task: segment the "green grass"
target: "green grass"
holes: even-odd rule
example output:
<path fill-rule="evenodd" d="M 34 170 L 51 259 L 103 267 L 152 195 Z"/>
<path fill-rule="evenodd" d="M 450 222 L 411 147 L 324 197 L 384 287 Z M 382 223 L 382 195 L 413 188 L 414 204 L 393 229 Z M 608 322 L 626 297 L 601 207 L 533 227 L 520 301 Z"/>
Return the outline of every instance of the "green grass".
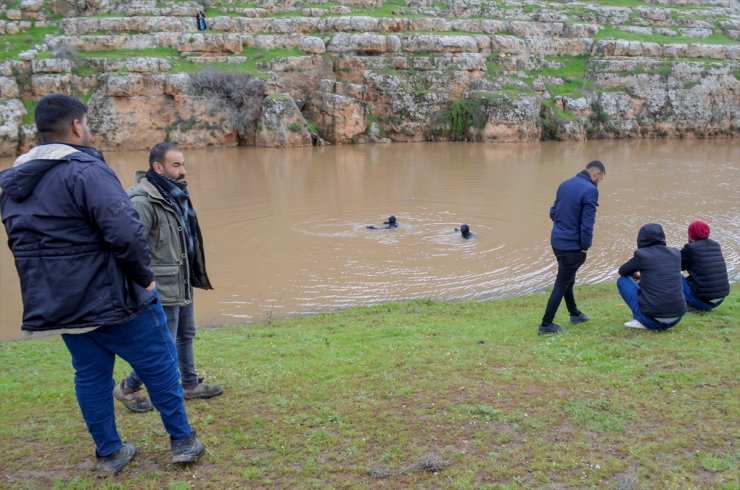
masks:
<path fill-rule="evenodd" d="M 78 56 L 82 59 L 97 58 L 115 59 L 136 58 L 162 58 L 179 57 L 180 55 L 177 50 L 170 48 L 149 48 L 147 49 L 120 49 L 100 51 L 82 51 L 78 52 Z"/>
<path fill-rule="evenodd" d="M 405 7 L 405 2 L 402 0 L 388 0 L 383 3 L 382 7 L 378 8 L 357 9 L 353 9 L 353 14 L 357 15 L 379 17 L 394 17 L 399 15 L 396 12 Z"/>
<path fill-rule="evenodd" d="M 4 488 L 448 488 L 452 489 L 511 488 L 736 488 L 740 475 L 737 451 L 739 404 L 737 344 L 740 340 L 740 285 L 734 285 L 731 295 L 716 312 L 689 315 L 667 332 L 637 331 L 621 326 L 630 316 L 613 283 L 577 288 L 575 296 L 592 321 L 555 336 L 538 337 L 535 332 L 547 299 L 545 293 L 488 302 L 443 302 L 416 300 L 251 325 L 200 330 L 195 345 L 199 374 L 226 387 L 222 398 L 187 401 L 189 418 L 208 449 L 203 461 L 186 469 L 169 466 L 167 436 L 156 413 L 133 414 L 116 405 L 117 424 L 125 439 L 139 448 L 137 459 L 114 480 L 96 480 L 92 475 L 93 450 L 75 400 L 69 356 L 60 339 L 0 343 L 0 445 Z M 432 452 L 450 464 L 439 473 L 399 471 Z M 384 468 L 394 473 L 385 480 L 372 480 L 366 471 Z M 118 380 L 129 370 L 124 362 L 117 363 L 115 375 Z M 567 325 L 567 313 L 562 306 L 556 321 Z"/>
<path fill-rule="evenodd" d="M 543 100 L 542 103 L 546 106 L 552 111 L 554 115 L 564 120 L 568 121 L 572 121 L 576 120 L 576 116 L 572 112 L 562 110 L 556 107 L 555 103 L 551 100 Z M 551 93 L 551 97 L 555 95 Z"/>
<path fill-rule="evenodd" d="M 47 27 L 45 28 L 35 28 L 28 31 L 12 35 L 8 34 L 0 34 L 0 58 L 5 59 L 11 59 L 15 58 L 22 52 L 32 49 L 37 45 L 43 44 L 45 35 L 58 33 L 57 27 Z"/>
<path fill-rule="evenodd" d="M 627 40 L 645 42 L 650 42 L 658 44 L 709 44 L 732 45 L 738 42 L 722 34 L 713 34 L 705 38 L 697 38 L 682 36 L 669 36 L 657 34 L 647 35 L 624 31 L 617 28 L 605 27 L 600 29 L 594 40 L 601 40 L 610 39 Z"/>
<path fill-rule="evenodd" d="M 578 95 L 592 88 L 592 82 L 586 78 L 586 72 L 589 57 L 585 55 L 577 56 L 566 55 L 558 57 L 546 57 L 551 61 L 557 61 L 562 65 L 558 68 L 550 68 L 531 70 L 527 72 L 529 76 L 529 84 L 538 75 L 563 78 L 563 84 L 546 83 L 546 87 L 552 97 L 566 95 Z"/>
<path fill-rule="evenodd" d="M 297 48 L 281 48 L 270 50 L 261 50 L 245 47 L 239 55 L 247 58 L 247 61 L 243 63 L 227 63 L 223 62 L 203 64 L 199 63 L 195 63 L 179 57 L 171 61 L 172 72 L 179 73 L 193 73 L 208 69 L 230 72 L 243 72 L 251 74 L 256 77 L 264 80 L 270 76 L 264 72 L 263 68 L 265 64 L 279 58 L 304 56 Z"/>
<path fill-rule="evenodd" d="M 35 124 L 35 110 L 37 105 L 37 101 L 32 99 L 29 100 L 25 98 L 22 102 L 26 110 L 26 114 L 22 117 L 22 124 Z"/>

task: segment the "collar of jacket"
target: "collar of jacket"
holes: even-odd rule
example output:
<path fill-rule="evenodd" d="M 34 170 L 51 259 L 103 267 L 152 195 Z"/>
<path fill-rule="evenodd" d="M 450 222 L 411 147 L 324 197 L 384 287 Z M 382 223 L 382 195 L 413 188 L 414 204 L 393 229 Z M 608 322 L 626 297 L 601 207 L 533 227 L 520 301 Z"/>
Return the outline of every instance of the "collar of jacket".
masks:
<path fill-rule="evenodd" d="M 172 207 L 168 200 L 163 197 L 159 191 L 149 180 L 146 175 L 148 173 L 145 171 L 135 171 L 135 178 L 137 183 L 134 189 L 138 187 L 139 191 L 148 195 L 153 199 L 162 202 L 168 209 Z"/>
<path fill-rule="evenodd" d="M 16 167 L 33 160 L 43 159 L 44 160 L 62 160 L 71 154 L 78 151 L 85 153 L 105 163 L 104 156 L 100 151 L 93 147 L 56 142 L 50 142 L 38 145 L 25 154 L 18 157 L 12 167 Z"/>
<path fill-rule="evenodd" d="M 583 178 L 596 187 L 596 184 L 593 182 L 589 173 L 587 170 L 582 170 L 575 176 Z"/>
<path fill-rule="evenodd" d="M 37 146 L 26 153 L 18 157 L 14 162 L 13 167 L 17 167 L 34 160 L 40 160 L 38 159 L 58 161 L 65 159 L 69 155 L 78 151 L 77 149 L 70 145 L 59 143 L 50 143 Z"/>

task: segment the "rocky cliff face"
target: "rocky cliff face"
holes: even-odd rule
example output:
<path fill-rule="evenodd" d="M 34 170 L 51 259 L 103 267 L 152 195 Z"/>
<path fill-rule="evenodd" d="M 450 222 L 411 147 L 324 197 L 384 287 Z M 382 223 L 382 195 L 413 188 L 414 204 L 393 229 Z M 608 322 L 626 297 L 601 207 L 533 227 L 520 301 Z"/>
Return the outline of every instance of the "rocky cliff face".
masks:
<path fill-rule="evenodd" d="M 13 155 L 36 143 L 31 111 L 39 97 L 54 92 L 78 95 L 88 102 L 95 144 L 104 149 L 144 149 L 165 138 L 184 147 L 252 145 L 282 147 L 386 141 L 523 141 L 543 139 L 735 137 L 740 129 L 740 18 L 735 0 L 665 0 L 636 7 L 575 2 L 482 2 L 475 0 L 418 1 L 414 0 L 342 0 L 317 9 L 317 3 L 257 1 L 249 9 L 227 0 L 211 0 L 207 31 L 197 32 L 193 14 L 203 6 L 197 3 L 105 0 L 21 0 L 14 8 L 0 7 L 0 49 L 10 54 L 0 64 L 0 155 Z M 221 75 L 208 76 L 203 70 L 219 70 Z"/>

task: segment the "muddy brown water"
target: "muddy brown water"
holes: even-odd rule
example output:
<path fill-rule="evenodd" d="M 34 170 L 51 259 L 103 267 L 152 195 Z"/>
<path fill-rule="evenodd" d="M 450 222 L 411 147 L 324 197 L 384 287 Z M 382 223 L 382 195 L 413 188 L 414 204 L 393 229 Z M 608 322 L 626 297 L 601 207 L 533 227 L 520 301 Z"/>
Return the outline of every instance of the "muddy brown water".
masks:
<path fill-rule="evenodd" d="M 616 281 L 616 268 L 633 254 L 638 227 L 647 222 L 662 223 L 670 246 L 680 247 L 686 242 L 686 227 L 692 219 L 704 219 L 712 226 L 712 237 L 722 244 L 732 280 L 740 280 L 740 146 L 733 140 L 713 141 L 618 141 L 575 143 L 503 144 L 417 144 L 365 145 L 288 150 L 246 148 L 186 150 L 189 187 L 204 233 L 208 270 L 216 290 L 196 292 L 196 317 L 200 326 L 246 323 L 411 298 L 486 300 L 541 291 L 551 286 L 556 269 L 549 245 L 550 220 L 547 215 L 558 183 L 578 173 L 590 159 L 602 159 L 608 170 L 601 188 L 593 248 L 577 279 L 580 284 Z M 0 341 L 19 338 L 22 309 L 17 275 L 7 245 L 0 246 Z M 125 187 L 132 185 L 134 170 L 146 168 L 147 152 L 109 152 L 106 157 Z M 378 225 L 392 213 L 401 225 L 397 230 L 368 231 L 365 225 Z M 474 241 L 463 240 L 453 229 L 466 222 L 478 236 Z M 11 166 L 11 159 L 2 159 L 0 168 Z M 4 227 L 0 237 L 6 243 Z"/>

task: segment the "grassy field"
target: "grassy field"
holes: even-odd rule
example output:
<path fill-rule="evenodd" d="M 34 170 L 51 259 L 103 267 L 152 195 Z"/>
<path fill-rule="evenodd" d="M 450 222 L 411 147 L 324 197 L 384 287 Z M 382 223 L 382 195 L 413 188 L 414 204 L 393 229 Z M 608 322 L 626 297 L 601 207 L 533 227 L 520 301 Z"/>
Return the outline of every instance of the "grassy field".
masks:
<path fill-rule="evenodd" d="M 435 488 L 454 489 L 583 488 L 644 489 L 738 488 L 740 484 L 738 356 L 740 337 L 740 283 L 717 312 L 690 315 L 668 332 L 638 331 L 622 327 L 630 317 L 613 284 L 577 288 L 578 304 L 593 320 L 556 336 L 535 335 L 546 300 L 543 294 L 486 302 L 438 302 L 422 300 L 360 308 L 276 322 L 201 330 L 196 341 L 196 361 L 207 382 L 224 384 L 223 397 L 186 402 L 190 418 L 208 452 L 200 464 L 178 469 L 169 464 L 169 443 L 156 413 L 132 414 L 117 403 L 117 419 L 123 438 L 140 449 L 135 461 L 116 478 L 99 480 L 93 476 L 94 450 L 75 401 L 69 355 L 59 339 L 0 343 L 0 488 Z M 117 379 L 128 371 L 125 361 L 117 363 Z M 563 306 L 556 321 L 568 324 Z"/>

